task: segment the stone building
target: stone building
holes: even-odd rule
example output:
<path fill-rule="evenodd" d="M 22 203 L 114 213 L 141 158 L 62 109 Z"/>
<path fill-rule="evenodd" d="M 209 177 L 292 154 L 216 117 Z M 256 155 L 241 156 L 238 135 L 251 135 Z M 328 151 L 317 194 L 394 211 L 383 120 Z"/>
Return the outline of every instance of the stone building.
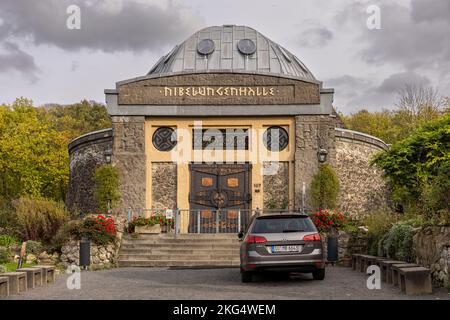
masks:
<path fill-rule="evenodd" d="M 85 212 L 94 209 L 92 173 L 97 165 L 110 162 L 119 169 L 121 201 L 116 211 L 126 217 L 127 208 L 198 210 L 205 217 L 219 209 L 228 213 L 228 219 L 234 219 L 236 210 L 275 209 L 298 209 L 309 208 L 309 185 L 321 162 L 330 164 L 335 168 L 341 183 L 339 206 L 352 214 L 360 215 L 387 203 L 387 191 L 379 170 L 368 165 L 372 153 L 388 148 L 381 140 L 365 134 L 344 129 L 332 105 L 334 89 L 324 87 L 295 55 L 255 30 L 246 26 L 225 25 L 205 28 L 197 32 L 160 59 L 145 76 L 117 82 L 115 89 L 105 90 L 108 114 L 112 117 L 113 128 L 90 133 L 70 142 L 70 184 L 67 205 Z M 181 231 L 188 232 L 191 220 L 189 212 L 182 215 Z"/>

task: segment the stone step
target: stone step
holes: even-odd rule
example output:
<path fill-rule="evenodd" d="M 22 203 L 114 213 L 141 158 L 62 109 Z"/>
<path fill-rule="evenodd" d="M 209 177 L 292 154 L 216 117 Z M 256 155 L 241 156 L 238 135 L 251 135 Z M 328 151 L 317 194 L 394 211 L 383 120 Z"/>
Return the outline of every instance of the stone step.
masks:
<path fill-rule="evenodd" d="M 168 249 L 164 250 L 156 249 L 151 249 L 147 248 L 141 249 L 129 248 L 121 250 L 121 253 L 128 254 L 153 254 L 158 255 L 165 254 L 169 254 L 173 255 L 178 254 L 210 254 L 212 253 L 220 255 L 225 255 L 229 254 L 234 255 L 236 254 L 239 255 L 239 248 L 233 249 L 216 249 L 213 251 L 209 249 L 187 249 L 189 248 L 183 249 Z"/>
<path fill-rule="evenodd" d="M 119 267 L 240 267 L 240 260 L 200 260 L 196 261 L 186 260 L 136 260 L 132 261 L 126 260 L 119 260 L 118 263 Z"/>
<path fill-rule="evenodd" d="M 119 260 L 190 260 L 194 261 L 211 260 L 228 260 L 239 259 L 239 254 L 235 255 L 231 254 L 226 255 L 212 254 L 178 254 L 174 255 L 168 254 L 162 254 L 158 255 L 154 254 L 137 254 L 121 253 L 119 256 Z"/>

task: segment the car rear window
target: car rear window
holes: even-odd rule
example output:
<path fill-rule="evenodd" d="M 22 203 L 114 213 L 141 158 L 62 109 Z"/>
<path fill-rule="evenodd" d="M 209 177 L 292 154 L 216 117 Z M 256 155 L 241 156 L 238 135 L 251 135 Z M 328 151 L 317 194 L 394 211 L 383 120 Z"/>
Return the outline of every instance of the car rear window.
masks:
<path fill-rule="evenodd" d="M 275 233 L 298 232 L 315 232 L 316 228 L 310 218 L 306 216 L 291 216 L 287 217 L 277 216 L 270 216 L 266 217 L 261 217 L 257 218 L 253 227 L 252 233 Z"/>

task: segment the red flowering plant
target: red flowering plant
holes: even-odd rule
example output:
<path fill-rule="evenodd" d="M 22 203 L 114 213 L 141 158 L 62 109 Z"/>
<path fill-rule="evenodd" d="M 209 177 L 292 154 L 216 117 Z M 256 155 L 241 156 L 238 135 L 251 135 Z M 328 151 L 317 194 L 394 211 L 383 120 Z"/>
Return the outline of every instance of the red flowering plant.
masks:
<path fill-rule="evenodd" d="M 344 213 L 340 212 L 334 212 L 322 208 L 314 212 L 310 213 L 310 217 L 319 231 L 320 232 L 326 232 L 339 230 L 351 221 L 350 217 L 348 212 Z"/>
<path fill-rule="evenodd" d="M 83 238 L 87 238 L 100 245 L 105 245 L 109 243 L 115 242 L 116 238 L 117 231 L 115 221 L 112 217 L 107 217 L 101 214 L 97 216 L 89 216 L 76 226 L 72 229 L 71 233 L 79 239 Z"/>

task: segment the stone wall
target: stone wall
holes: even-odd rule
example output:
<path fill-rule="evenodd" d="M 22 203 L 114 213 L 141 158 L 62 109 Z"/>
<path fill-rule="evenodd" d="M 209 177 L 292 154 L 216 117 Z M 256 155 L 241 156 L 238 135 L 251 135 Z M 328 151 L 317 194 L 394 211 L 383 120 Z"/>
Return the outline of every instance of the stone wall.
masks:
<path fill-rule="evenodd" d="M 374 210 L 383 208 L 388 206 L 390 201 L 388 185 L 383 178 L 383 171 L 369 164 L 371 159 L 374 154 L 388 148 L 382 141 L 376 138 L 356 132 L 340 129 L 336 129 L 336 139 L 335 143 L 336 153 L 332 163 L 340 182 L 340 191 L 338 197 L 338 209 L 348 212 L 355 217 L 360 218 Z"/>
<path fill-rule="evenodd" d="M 156 162 L 152 164 L 152 208 L 157 209 L 176 209 L 177 205 L 177 164 L 170 162 Z"/>
<path fill-rule="evenodd" d="M 114 134 L 113 147 L 113 165 L 119 170 L 119 191 L 122 196 L 114 212 L 119 216 L 118 223 L 122 223 L 124 218 L 126 218 L 126 212 L 129 207 L 136 208 L 145 208 L 146 176 L 145 134 L 144 124 L 145 122 L 145 117 L 137 116 L 122 117 L 112 116 Z"/>
<path fill-rule="evenodd" d="M 445 287 L 449 287 L 450 285 L 449 273 L 450 269 L 450 227 L 426 227 L 414 234 L 413 241 L 413 246 L 417 264 L 430 268 L 434 285 Z"/>
<path fill-rule="evenodd" d="M 296 128 L 295 133 L 296 145 L 295 154 L 295 192 L 294 205 L 297 210 L 303 208 L 310 209 L 310 186 L 313 176 L 317 172 L 319 164 L 317 153 L 320 147 L 326 149 L 328 153 L 327 158 L 327 162 L 335 158 L 335 124 L 336 120 L 334 116 L 295 116 L 295 123 Z M 305 186 L 305 203 L 303 203 L 303 186 Z"/>
<path fill-rule="evenodd" d="M 263 193 L 264 209 L 283 209 L 288 207 L 289 203 L 289 162 L 264 162 L 263 166 L 264 170 L 263 183 Z"/>
<path fill-rule="evenodd" d="M 106 164 L 106 155 L 112 153 L 112 129 L 107 129 L 87 134 L 72 141 L 69 146 L 70 172 L 69 179 L 68 192 L 66 202 L 67 208 L 72 212 L 77 212 L 85 214 L 94 212 L 97 208 L 97 204 L 94 197 L 95 184 L 93 179 L 95 170 L 99 165 Z"/>
<path fill-rule="evenodd" d="M 90 252 L 90 260 L 91 266 L 99 266 L 106 265 L 110 264 L 115 265 L 117 261 L 118 253 L 118 247 L 113 244 L 102 246 L 91 243 Z M 80 247 L 79 245 L 79 241 L 74 240 L 61 247 L 60 263 L 66 268 L 72 264 L 79 265 L 79 252 Z"/>

